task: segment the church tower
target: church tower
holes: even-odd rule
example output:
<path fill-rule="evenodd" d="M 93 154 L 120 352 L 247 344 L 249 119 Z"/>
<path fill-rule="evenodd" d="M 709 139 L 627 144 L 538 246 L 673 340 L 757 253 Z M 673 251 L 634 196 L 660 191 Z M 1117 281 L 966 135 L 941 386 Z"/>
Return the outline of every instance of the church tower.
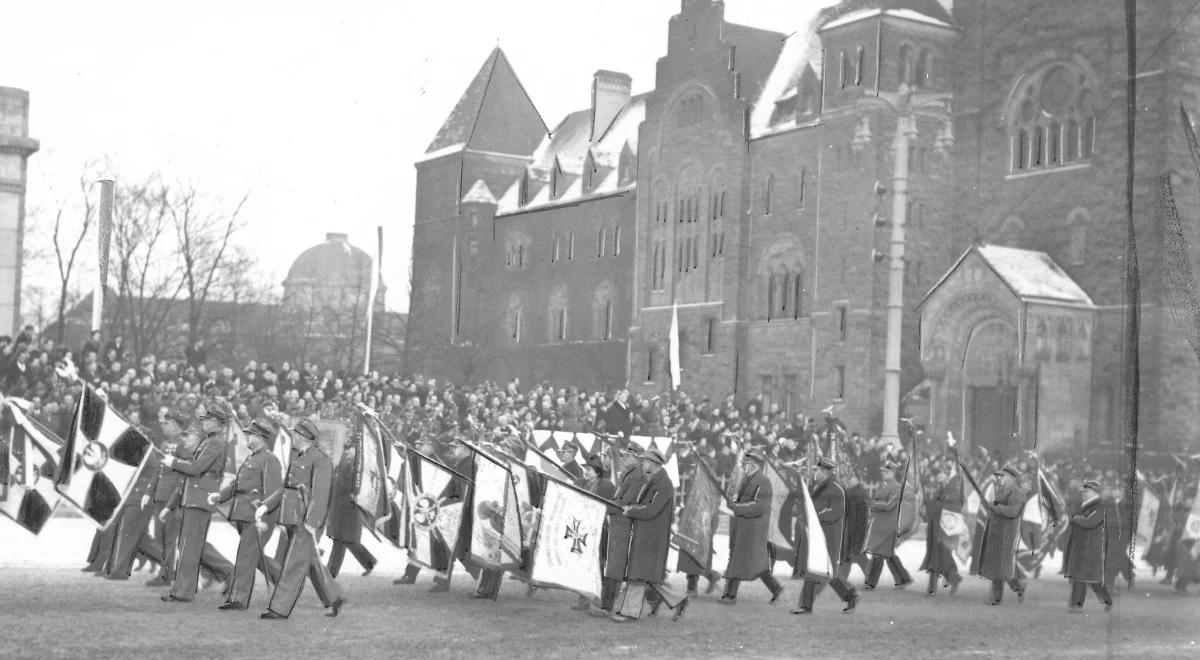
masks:
<path fill-rule="evenodd" d="M 28 137 L 29 94 L 25 91 L 0 86 L 0 336 L 15 336 L 19 329 L 21 277 L 21 256 L 24 227 L 25 199 L 28 157 L 39 149 L 39 142 Z"/>

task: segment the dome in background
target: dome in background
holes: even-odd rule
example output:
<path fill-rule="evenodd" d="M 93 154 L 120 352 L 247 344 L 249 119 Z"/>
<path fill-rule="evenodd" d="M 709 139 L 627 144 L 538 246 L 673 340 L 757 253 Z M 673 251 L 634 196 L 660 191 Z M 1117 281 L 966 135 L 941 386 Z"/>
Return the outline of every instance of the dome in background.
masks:
<path fill-rule="evenodd" d="M 326 234 L 326 241 L 314 246 L 301 253 L 293 262 L 283 283 L 286 290 L 304 286 L 321 287 L 361 287 L 365 290 L 369 288 L 371 279 L 372 256 L 362 249 L 352 246 L 348 241 L 348 235 L 344 233 L 331 232 Z M 382 300 L 386 288 L 381 281 L 378 300 Z"/>

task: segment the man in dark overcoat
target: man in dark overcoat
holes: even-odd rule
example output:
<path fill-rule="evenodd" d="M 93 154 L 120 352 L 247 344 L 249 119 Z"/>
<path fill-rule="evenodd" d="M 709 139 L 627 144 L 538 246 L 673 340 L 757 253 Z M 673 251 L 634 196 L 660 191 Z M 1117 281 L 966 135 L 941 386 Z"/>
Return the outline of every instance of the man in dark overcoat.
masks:
<path fill-rule="evenodd" d="M 615 607 L 611 618 L 618 622 L 629 622 L 638 620 L 647 587 L 662 597 L 673 515 L 674 486 L 663 468 L 666 459 L 658 449 L 651 447 L 643 453 L 642 466 L 646 478 L 635 500 L 624 508 L 624 517 L 630 521 L 630 533 L 629 550 L 624 572 L 625 592 L 621 607 Z M 676 619 L 686 606 L 686 596 L 676 607 Z"/>
<path fill-rule="evenodd" d="M 1064 563 L 1066 576 L 1070 583 L 1069 612 L 1076 613 L 1081 611 L 1089 584 L 1105 607 L 1105 611 L 1111 611 L 1113 603 L 1106 587 L 1105 577 L 1106 555 L 1108 551 L 1106 508 L 1100 498 L 1100 485 L 1097 481 L 1089 480 L 1083 483 L 1083 503 L 1079 512 L 1071 516 L 1068 528 Z"/>
<path fill-rule="evenodd" d="M 362 519 L 354 499 L 359 439 L 351 436 L 346 443 L 334 471 L 326 533 L 333 543 L 327 561 L 327 568 L 331 577 L 337 578 L 347 550 L 353 555 L 363 569 L 363 576 L 370 575 L 378 561 L 362 543 Z"/>
<path fill-rule="evenodd" d="M 845 491 L 846 497 L 846 512 L 844 522 L 844 543 L 841 555 L 843 561 L 838 568 L 838 575 L 843 581 L 847 580 L 854 565 L 858 565 L 864 576 L 869 575 L 870 562 L 864 552 L 869 523 L 871 499 L 858 471 L 849 471 L 847 478 Z"/>
<path fill-rule="evenodd" d="M 987 522 L 977 551 L 979 575 L 991 581 L 989 604 L 1000 605 L 1005 582 L 1017 594 L 1018 602 L 1023 602 L 1025 587 L 1017 572 L 1016 558 L 1019 542 L 1019 533 L 1026 497 L 1019 485 L 1020 474 L 1014 467 L 1007 467 L 994 473 L 998 481 L 992 501 L 982 503 L 988 512 Z"/>
<path fill-rule="evenodd" d="M 630 442 L 627 447 L 620 452 L 620 470 L 615 487 L 613 502 L 623 509 L 610 509 L 606 525 L 608 533 L 602 583 L 601 605 L 599 611 L 590 612 L 597 616 L 607 616 L 612 613 L 616 596 L 624 576 L 629 551 L 631 520 L 625 516 L 623 508 L 635 502 L 646 479 L 641 463 L 642 448 Z"/>
<path fill-rule="evenodd" d="M 814 484 L 811 494 L 814 509 L 821 526 L 830 560 L 835 572 L 828 580 L 830 586 L 846 604 L 843 612 L 850 613 L 856 609 L 858 598 L 856 591 L 847 585 L 837 573 L 837 567 L 841 565 L 844 545 L 846 497 L 844 489 L 836 480 L 836 463 L 822 456 L 817 462 L 818 470 L 814 475 Z M 792 614 L 807 614 L 812 612 L 818 587 L 826 578 L 806 575 L 798 608 L 792 610 Z"/>
<path fill-rule="evenodd" d="M 890 460 L 881 467 L 882 483 L 873 496 L 871 506 L 871 518 L 868 530 L 865 553 L 871 556 L 870 569 L 865 581 L 865 590 L 873 590 L 876 586 L 885 562 L 894 579 L 897 588 L 902 588 L 912 583 L 912 579 L 895 552 L 898 532 L 899 510 L 902 494 L 902 487 L 894 478 L 899 466 Z"/>
<path fill-rule="evenodd" d="M 784 589 L 772 573 L 774 558 L 768 544 L 770 527 L 773 491 L 771 483 L 762 470 L 766 457 L 757 450 L 750 450 L 745 455 L 741 465 L 743 473 L 737 492 L 730 506 L 733 516 L 730 521 L 730 549 L 728 565 L 724 573 L 726 586 L 720 602 L 729 605 L 736 604 L 740 581 L 760 579 L 772 594 L 771 603 L 777 602 Z"/>
<path fill-rule="evenodd" d="M 941 481 L 931 497 L 926 500 L 927 522 L 926 553 L 920 569 L 929 573 L 927 595 L 936 595 L 938 576 L 943 577 L 954 594 L 962 580 L 952 548 L 948 545 L 941 524 L 942 511 L 961 513 L 964 501 L 962 479 L 955 468 L 954 472 L 940 474 Z"/>

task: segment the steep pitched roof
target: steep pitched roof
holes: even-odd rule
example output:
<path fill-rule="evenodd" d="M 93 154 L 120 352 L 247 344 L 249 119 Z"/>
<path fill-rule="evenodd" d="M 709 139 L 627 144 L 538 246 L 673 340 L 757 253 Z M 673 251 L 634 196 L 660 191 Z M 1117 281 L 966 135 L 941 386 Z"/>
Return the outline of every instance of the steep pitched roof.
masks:
<path fill-rule="evenodd" d="M 1093 302 L 1088 294 L 1045 252 L 979 243 L 968 248 L 925 295 L 916 307 L 921 307 L 959 268 L 969 255 L 976 253 L 1005 285 L 1020 299 L 1046 303 L 1064 303 L 1092 307 Z"/>
<path fill-rule="evenodd" d="M 503 51 L 496 46 L 474 77 L 426 150 L 426 154 L 469 147 L 475 149 L 525 155 L 531 153 L 547 130 L 545 123 L 525 91 Z"/>

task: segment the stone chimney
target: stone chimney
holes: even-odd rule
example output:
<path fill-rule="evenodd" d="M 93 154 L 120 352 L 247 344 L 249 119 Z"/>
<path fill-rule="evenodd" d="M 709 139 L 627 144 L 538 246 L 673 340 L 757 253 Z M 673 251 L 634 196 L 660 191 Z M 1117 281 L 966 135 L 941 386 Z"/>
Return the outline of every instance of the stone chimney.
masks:
<path fill-rule="evenodd" d="M 348 243 L 348 234 L 339 232 L 328 232 L 326 235 L 326 242 L 331 243 Z"/>
<path fill-rule="evenodd" d="M 631 77 L 623 73 L 605 70 L 599 70 L 595 72 L 592 90 L 592 115 L 590 141 L 594 143 L 605 133 L 621 110 L 629 102 L 631 95 Z"/>

